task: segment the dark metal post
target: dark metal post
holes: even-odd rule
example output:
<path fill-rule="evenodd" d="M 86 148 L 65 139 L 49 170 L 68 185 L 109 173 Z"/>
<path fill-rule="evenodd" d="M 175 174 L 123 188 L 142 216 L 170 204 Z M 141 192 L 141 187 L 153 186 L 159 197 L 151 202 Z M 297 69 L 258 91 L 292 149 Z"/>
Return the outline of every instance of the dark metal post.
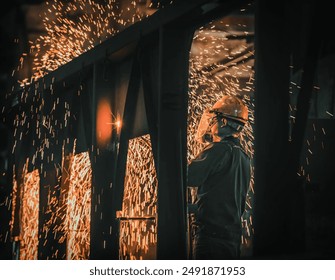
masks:
<path fill-rule="evenodd" d="M 113 80 L 105 72 L 109 70 L 104 62 L 99 62 L 94 64 L 93 79 L 93 90 L 91 98 L 86 96 L 87 100 L 91 99 L 90 103 L 85 102 L 83 114 L 86 114 L 85 109 L 89 110 L 91 117 L 91 121 L 87 125 L 86 130 L 91 133 L 91 160 L 93 177 L 91 199 L 91 225 L 90 240 L 91 244 L 90 251 L 90 259 L 117 259 L 118 251 L 118 245 L 117 241 L 118 232 L 118 228 L 115 217 L 115 210 L 112 205 L 112 187 L 113 170 L 115 167 L 115 151 L 110 147 L 114 146 L 109 143 L 104 147 L 98 147 L 96 144 L 96 132 L 95 128 L 96 116 L 96 108 L 98 99 L 104 97 L 111 99 L 111 95 L 113 87 Z"/>
<path fill-rule="evenodd" d="M 288 122 L 289 88 L 289 51 L 288 30 L 286 24 L 286 9 L 284 3 L 274 9 L 270 6 L 268 1 L 260 0 L 256 2 L 255 27 L 255 76 L 256 80 L 255 89 L 255 181 L 254 231 L 254 257 L 279 256 L 285 253 L 288 231 L 287 215 L 289 211 L 286 202 L 290 194 L 285 180 L 286 170 L 288 163 Z"/>
<path fill-rule="evenodd" d="M 161 27 L 160 34 L 159 83 L 159 88 L 158 129 L 158 162 L 157 166 L 158 182 L 158 216 L 157 259 L 187 259 L 186 202 L 186 157 L 187 105 L 189 62 L 189 52 L 193 35 L 193 31 L 177 27 Z"/>

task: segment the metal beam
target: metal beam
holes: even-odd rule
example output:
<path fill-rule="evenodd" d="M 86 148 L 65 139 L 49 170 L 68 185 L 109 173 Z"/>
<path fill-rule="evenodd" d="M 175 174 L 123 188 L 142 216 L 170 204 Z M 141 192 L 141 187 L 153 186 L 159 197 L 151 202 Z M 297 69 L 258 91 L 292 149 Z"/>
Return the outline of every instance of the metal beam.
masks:
<path fill-rule="evenodd" d="M 287 246 L 286 241 L 289 233 L 287 223 L 287 199 L 290 194 L 285 181 L 286 169 L 288 162 L 288 128 L 289 82 L 289 39 L 287 26 L 282 24 L 287 20 L 285 5 L 278 6 L 275 10 L 264 0 L 258 0 L 256 4 L 255 25 L 255 129 L 255 161 L 254 170 L 255 184 L 254 217 L 254 257 L 261 258 L 265 256 L 276 257 L 286 253 Z"/>
<path fill-rule="evenodd" d="M 159 96 L 158 119 L 158 151 L 157 164 L 158 186 L 158 214 L 157 259 L 187 259 L 186 196 L 186 158 L 187 148 L 186 144 L 187 122 L 187 113 L 189 52 L 193 37 L 194 30 L 185 28 L 181 28 L 166 27 L 160 29 L 159 64 Z"/>

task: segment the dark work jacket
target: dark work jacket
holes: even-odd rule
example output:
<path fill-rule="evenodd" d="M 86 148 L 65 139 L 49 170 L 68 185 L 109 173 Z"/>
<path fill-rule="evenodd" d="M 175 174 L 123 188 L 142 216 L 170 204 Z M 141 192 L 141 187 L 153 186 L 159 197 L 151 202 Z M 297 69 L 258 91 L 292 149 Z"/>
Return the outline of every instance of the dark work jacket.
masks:
<path fill-rule="evenodd" d="M 245 208 L 245 202 L 250 180 L 250 159 L 240 146 L 238 138 L 230 138 L 219 142 L 215 142 L 208 145 L 188 166 L 188 185 L 198 187 L 197 210 L 197 224 L 210 231 L 237 233 L 241 233 L 241 217 Z"/>

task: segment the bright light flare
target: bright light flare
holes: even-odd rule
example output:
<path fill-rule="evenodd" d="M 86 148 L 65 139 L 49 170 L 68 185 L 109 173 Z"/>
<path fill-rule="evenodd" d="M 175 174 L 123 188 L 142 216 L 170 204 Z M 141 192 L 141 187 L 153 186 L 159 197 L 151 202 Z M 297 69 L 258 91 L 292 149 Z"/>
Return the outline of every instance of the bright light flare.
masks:
<path fill-rule="evenodd" d="M 96 134 L 97 146 L 102 147 L 106 145 L 110 142 L 112 134 L 112 113 L 110 104 L 109 100 L 105 99 L 101 99 L 98 104 L 97 108 L 96 127 Z"/>

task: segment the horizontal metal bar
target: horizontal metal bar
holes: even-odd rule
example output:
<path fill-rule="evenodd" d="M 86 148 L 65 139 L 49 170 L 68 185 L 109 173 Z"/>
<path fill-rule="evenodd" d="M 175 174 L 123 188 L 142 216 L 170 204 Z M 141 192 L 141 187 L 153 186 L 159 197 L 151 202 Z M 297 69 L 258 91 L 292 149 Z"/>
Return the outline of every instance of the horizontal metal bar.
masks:
<path fill-rule="evenodd" d="M 142 217 L 140 216 L 136 216 L 134 217 L 118 217 L 117 219 L 122 221 L 123 220 L 154 220 L 157 218 L 154 216 L 146 216 Z"/>

